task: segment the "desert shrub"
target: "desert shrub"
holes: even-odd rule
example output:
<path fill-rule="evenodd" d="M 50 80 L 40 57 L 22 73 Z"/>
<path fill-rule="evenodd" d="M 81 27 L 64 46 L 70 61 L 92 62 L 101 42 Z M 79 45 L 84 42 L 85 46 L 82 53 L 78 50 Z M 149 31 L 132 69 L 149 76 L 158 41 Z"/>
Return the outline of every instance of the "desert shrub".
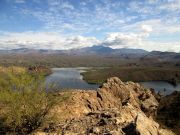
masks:
<path fill-rule="evenodd" d="M 26 134 L 31 132 L 40 126 L 49 110 L 55 103 L 55 99 L 52 94 L 47 93 L 45 90 L 44 80 L 42 76 L 28 73 L 25 72 L 21 73 L 11 73 L 7 72 L 9 73 L 0 73 L 0 130 L 0 134 L 4 134 L 8 132 L 12 132 L 15 134 Z"/>

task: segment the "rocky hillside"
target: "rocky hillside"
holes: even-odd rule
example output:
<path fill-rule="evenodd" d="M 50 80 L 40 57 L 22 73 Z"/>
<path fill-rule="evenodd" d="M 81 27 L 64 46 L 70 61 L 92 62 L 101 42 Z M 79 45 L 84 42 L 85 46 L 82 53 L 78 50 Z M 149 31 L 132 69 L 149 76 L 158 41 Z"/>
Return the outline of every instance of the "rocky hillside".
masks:
<path fill-rule="evenodd" d="M 50 111 L 49 115 L 55 115 L 56 123 L 45 124 L 34 133 L 36 135 L 54 134 L 73 135 L 126 135 L 175 135 L 172 131 L 163 128 L 153 119 L 157 112 L 158 102 L 150 90 L 145 89 L 137 83 L 130 82 L 124 83 L 118 78 L 114 77 L 107 80 L 107 82 L 103 84 L 101 88 L 96 91 L 75 90 L 63 92 L 59 92 L 58 96 L 69 95 L 68 100 L 58 105 Z"/>
<path fill-rule="evenodd" d="M 176 91 L 174 92 L 170 95 L 164 96 L 166 97 L 161 98 L 161 100 L 159 104 L 157 112 L 157 116 L 156 116 L 158 121 L 164 125 L 171 128 L 174 132 L 179 133 L 180 133 L 180 91 Z"/>

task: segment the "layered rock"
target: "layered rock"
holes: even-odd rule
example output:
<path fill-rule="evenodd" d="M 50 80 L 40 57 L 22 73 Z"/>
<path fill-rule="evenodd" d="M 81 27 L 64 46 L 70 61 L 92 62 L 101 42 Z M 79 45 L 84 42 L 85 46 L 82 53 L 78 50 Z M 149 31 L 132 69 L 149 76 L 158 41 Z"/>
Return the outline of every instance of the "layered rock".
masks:
<path fill-rule="evenodd" d="M 53 128 L 48 127 L 44 128 L 46 132 L 63 134 L 66 135 L 72 135 L 76 134 L 80 135 L 89 134 L 93 135 L 95 134 L 118 135 L 122 135 L 126 134 L 131 135 L 170 135 L 175 133 L 161 128 L 158 123 L 153 120 L 153 118 L 156 113 L 158 105 L 158 102 L 150 90 L 145 89 L 137 83 L 130 82 L 124 83 L 117 77 L 108 78 L 107 82 L 102 85 L 102 87 L 95 91 L 75 90 L 70 92 L 71 95 L 68 101 L 58 105 L 55 109 L 51 110 L 51 114 L 56 114 L 57 124 L 53 125 Z M 67 92 L 62 92 L 58 94 L 61 96 Z"/>

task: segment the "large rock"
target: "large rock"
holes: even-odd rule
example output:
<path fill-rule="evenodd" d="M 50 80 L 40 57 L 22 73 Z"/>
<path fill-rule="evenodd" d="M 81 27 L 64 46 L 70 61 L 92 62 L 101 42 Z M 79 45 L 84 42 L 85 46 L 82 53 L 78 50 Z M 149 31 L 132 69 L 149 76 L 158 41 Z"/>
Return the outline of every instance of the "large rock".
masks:
<path fill-rule="evenodd" d="M 62 103 L 52 110 L 50 114 L 56 115 L 56 118 L 59 124 L 54 124 L 53 132 L 59 132 L 66 135 L 71 134 L 89 134 L 93 135 L 97 134 L 122 135 L 126 134 L 135 135 L 169 135 L 174 134 L 168 130 L 161 129 L 158 123 L 153 120 L 153 116 L 155 115 L 157 108 L 158 102 L 151 92 L 150 90 L 145 89 L 137 83 L 130 82 L 124 83 L 117 77 L 108 78 L 107 82 L 102 85 L 102 87 L 97 90 L 93 91 L 91 90 L 87 91 L 83 90 L 76 90 L 70 91 L 71 95 L 68 101 Z M 68 92 L 61 92 L 58 96 L 62 96 Z M 50 128 L 49 127 L 49 132 L 52 132 Z"/>
<path fill-rule="evenodd" d="M 162 98 L 161 99 L 159 106 L 158 105 L 157 115 L 156 117 L 158 121 L 159 122 L 163 125 L 164 125 L 170 128 L 175 132 L 178 134 L 180 133 L 180 91 L 177 91 L 173 92 L 173 93 Z"/>

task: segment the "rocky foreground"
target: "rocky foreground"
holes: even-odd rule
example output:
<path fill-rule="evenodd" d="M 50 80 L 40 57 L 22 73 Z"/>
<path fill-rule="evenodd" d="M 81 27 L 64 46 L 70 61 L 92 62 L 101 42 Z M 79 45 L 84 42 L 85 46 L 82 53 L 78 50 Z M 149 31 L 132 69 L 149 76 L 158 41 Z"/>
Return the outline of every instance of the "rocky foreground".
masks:
<path fill-rule="evenodd" d="M 172 135 L 176 134 L 170 130 L 159 124 L 154 120 L 158 109 L 159 103 L 156 99 L 152 91 L 148 90 L 136 83 L 130 82 L 124 83 L 118 78 L 114 77 L 107 80 L 107 82 L 102 85 L 102 88 L 100 88 L 96 91 L 78 90 L 69 91 L 65 92 L 60 92 L 58 96 L 62 96 L 69 93 L 68 101 L 61 103 L 54 108 L 50 111 L 50 115 L 55 115 L 56 120 L 57 120 L 56 124 L 52 123 L 53 124 L 44 125 L 33 134 L 38 135 L 52 134 L 73 135 L 134 135 Z"/>

